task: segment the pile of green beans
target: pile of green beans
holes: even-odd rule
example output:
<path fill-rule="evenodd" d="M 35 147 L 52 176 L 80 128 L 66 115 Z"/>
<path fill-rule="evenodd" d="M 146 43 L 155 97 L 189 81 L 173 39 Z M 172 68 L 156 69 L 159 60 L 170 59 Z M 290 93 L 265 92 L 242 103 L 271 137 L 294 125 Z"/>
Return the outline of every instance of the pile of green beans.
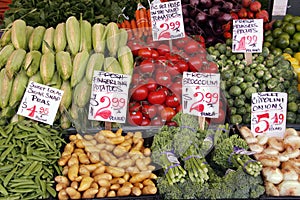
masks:
<path fill-rule="evenodd" d="M 29 120 L 20 121 L 11 123 L 5 126 L 0 126 L 0 200 L 29 199 L 45 199 L 56 196 L 56 192 L 54 188 L 54 177 L 59 174 L 61 174 L 62 169 L 58 166 L 57 161 L 61 155 L 61 147 L 66 143 L 62 137 L 62 131 L 54 128 L 49 125 L 42 124 Z"/>

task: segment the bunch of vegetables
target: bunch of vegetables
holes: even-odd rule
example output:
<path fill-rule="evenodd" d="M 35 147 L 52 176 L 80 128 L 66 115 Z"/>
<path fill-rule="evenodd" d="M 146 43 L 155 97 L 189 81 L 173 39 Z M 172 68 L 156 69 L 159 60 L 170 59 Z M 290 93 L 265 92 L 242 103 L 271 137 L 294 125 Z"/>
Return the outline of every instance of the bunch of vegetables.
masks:
<path fill-rule="evenodd" d="M 262 176 L 264 180 L 265 189 L 268 196 L 300 196 L 300 183 L 298 178 L 300 173 L 299 168 L 300 144 L 300 137 L 298 132 L 293 128 L 287 128 L 284 133 L 283 137 L 277 137 L 273 136 L 269 137 L 265 135 L 260 135 L 254 136 L 249 128 L 245 126 L 239 127 L 239 132 L 243 137 L 248 144 L 251 150 L 256 153 L 254 155 L 257 160 L 261 162 L 263 167 L 262 172 Z"/>
<path fill-rule="evenodd" d="M 146 147 L 142 133 L 138 131 L 124 134 L 122 129 L 118 129 L 115 133 L 110 130 L 102 130 L 94 134 L 87 134 L 83 135 L 77 134 L 73 134 L 69 136 L 70 142 L 65 145 L 64 150 L 58 161 L 59 166 L 63 167 L 62 174 L 55 177 L 56 185 L 56 191 L 58 191 L 58 199 L 78 199 L 82 198 L 86 199 L 110 197 L 127 196 L 153 195 L 158 192 L 154 180 L 158 177 L 152 172 L 156 168 L 152 164 L 150 147 Z"/>
<path fill-rule="evenodd" d="M 218 70 L 216 63 L 211 61 L 207 60 L 207 53 L 202 43 L 187 36 L 186 37 L 174 40 L 169 43 L 166 41 L 152 41 L 151 35 L 137 40 L 129 40 L 128 44 L 135 58 L 135 66 L 133 72 L 131 85 L 130 87 L 128 116 L 130 125 L 149 126 L 147 125 L 160 126 L 164 124 L 174 125 L 174 121 L 171 120 L 175 114 L 181 110 L 182 80 L 182 76 L 183 72 L 191 71 L 193 72 L 216 73 Z M 220 118 L 224 118 L 223 114 Z"/>
<path fill-rule="evenodd" d="M 2 126 L 0 128 L 0 162 L 1 160 L 0 169 L 0 199 L 43 199 L 54 198 L 57 194 L 54 188 L 54 176 L 62 173 L 62 168 L 56 164 L 61 155 L 60 148 L 63 146 L 64 142 L 61 131 L 47 125 L 39 124 L 35 122 L 23 120 L 18 122 L 13 122 L 8 125 Z"/>
<path fill-rule="evenodd" d="M 249 124 L 251 116 L 251 93 L 272 91 L 275 92 L 286 92 L 288 96 L 287 123 L 298 123 L 300 116 L 298 112 L 299 94 L 297 87 L 298 87 L 297 76 L 294 72 L 292 67 L 289 61 L 285 60 L 281 54 L 277 55 L 272 53 L 268 47 L 264 47 L 261 54 L 252 54 L 253 60 L 251 64 L 247 65 L 244 59 L 244 54 L 240 53 L 232 53 L 231 44 L 232 44 L 230 39 L 228 39 L 226 44 L 219 43 L 206 49 L 210 55 L 210 58 L 218 64 L 221 77 L 221 87 L 227 100 L 230 112 L 230 124 L 240 123 Z"/>
<path fill-rule="evenodd" d="M 133 67 L 133 57 L 131 49 L 127 45 L 128 35 L 125 29 L 119 29 L 115 22 L 111 22 L 105 26 L 99 22 L 92 25 L 89 21 L 70 16 L 66 21 L 57 24 L 55 28 L 52 27 L 48 28 L 41 26 L 34 27 L 30 26 L 23 20 L 19 19 L 14 21 L 11 27 L 4 32 L 1 38 L 0 62 L 1 72 L 0 90 L 2 94 L 0 103 L 1 111 L 1 124 L 9 123 L 10 119 L 15 115 L 28 83 L 32 81 L 50 86 L 64 91 L 55 123 L 59 123 L 64 130 L 71 126 L 71 122 L 80 130 L 92 126 L 87 116 L 89 101 L 91 94 L 92 77 L 95 70 L 99 70 L 123 74 L 131 74 Z"/>
<path fill-rule="evenodd" d="M 258 175 L 261 169 L 256 161 L 249 156 L 244 156 L 240 155 L 233 158 L 235 145 L 243 146 L 247 150 L 248 148 L 247 143 L 241 138 L 236 135 L 231 137 L 228 125 L 218 125 L 217 127 L 206 124 L 205 129 L 201 131 L 197 122 L 197 117 L 179 112 L 173 119 L 181 126 L 175 127 L 171 126 L 163 126 L 155 136 L 151 148 L 153 161 L 161 166 L 162 170 L 157 179 L 157 186 L 160 193 L 164 199 L 198 199 L 206 198 L 210 199 L 225 198 L 257 198 L 265 193 L 262 177 Z M 168 169 L 173 169 L 172 167 L 179 169 L 180 164 L 186 173 L 179 181 L 176 177 L 170 175 Z M 229 163 L 229 159 L 233 160 L 238 157 L 243 158 L 243 163 L 235 165 Z M 258 166 L 258 168 L 252 168 L 254 171 L 246 170 L 245 166 L 249 162 L 253 162 L 253 166 Z M 172 151 L 172 156 L 164 157 L 166 144 Z M 162 160 L 170 163 L 170 165 L 162 165 Z M 172 162 L 176 160 L 176 164 Z"/>

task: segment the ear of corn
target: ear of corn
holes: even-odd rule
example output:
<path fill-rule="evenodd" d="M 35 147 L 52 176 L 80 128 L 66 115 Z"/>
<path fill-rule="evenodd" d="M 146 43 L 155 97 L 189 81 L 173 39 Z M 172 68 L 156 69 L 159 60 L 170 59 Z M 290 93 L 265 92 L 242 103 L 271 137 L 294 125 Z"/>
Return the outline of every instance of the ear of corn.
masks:
<path fill-rule="evenodd" d="M 57 52 L 56 57 L 56 66 L 59 73 L 59 74 L 63 80 L 65 80 L 69 79 L 72 73 L 72 62 L 70 53 L 65 51 L 59 51 L 61 52 Z"/>
<path fill-rule="evenodd" d="M 9 105 L 8 104 L 12 88 L 13 83 L 13 79 L 9 79 L 6 73 L 6 69 L 4 68 L 3 68 L 0 73 L 0 94 L 1 92 L 0 99 L 0 106 L 2 109 Z"/>
<path fill-rule="evenodd" d="M 72 55 L 76 55 L 78 53 L 80 46 L 80 37 L 81 39 L 80 30 L 80 24 L 76 17 L 74 16 L 72 16 L 68 18 L 66 22 L 66 35 L 67 43 L 69 47 L 70 51 Z"/>
<path fill-rule="evenodd" d="M 52 52 L 54 51 L 53 46 L 54 48 L 54 28 L 52 27 L 50 27 L 46 29 L 44 35 L 42 43 L 42 53 L 46 53 L 50 51 Z"/>
<path fill-rule="evenodd" d="M 24 50 L 28 50 L 29 47 L 28 46 L 29 40 L 31 36 L 32 32 L 33 34 L 34 27 L 30 26 L 26 26 L 26 48 L 25 46 L 26 49 Z"/>
<path fill-rule="evenodd" d="M 85 78 L 83 78 L 76 86 L 73 93 L 73 100 L 76 105 L 81 108 L 85 107 L 85 106 L 88 102 L 90 98 L 91 94 L 91 84 L 90 86 Z"/>
<path fill-rule="evenodd" d="M 72 89 L 70 83 L 70 82 L 68 79 L 67 81 L 63 81 L 60 89 L 64 91 L 64 93 L 61 100 L 59 107 L 59 110 L 62 114 L 65 110 L 66 112 L 70 106 L 72 102 Z"/>
<path fill-rule="evenodd" d="M 73 120 L 77 120 L 79 117 L 79 108 L 73 101 L 69 110 L 70 115 Z"/>
<path fill-rule="evenodd" d="M 23 96 L 27 86 L 29 78 L 27 77 L 26 73 L 22 68 L 19 73 L 16 76 L 13 82 L 11 94 L 9 100 L 9 106 L 14 107 L 19 104 Z"/>
<path fill-rule="evenodd" d="M 89 53 L 87 51 L 84 51 L 77 53 L 74 58 L 73 63 L 73 68 L 71 78 L 71 86 L 73 87 L 80 82 L 82 78 L 83 78 L 85 74 L 86 68 L 89 58 Z"/>
<path fill-rule="evenodd" d="M 0 54 L 0 68 L 2 68 L 6 63 L 9 57 L 13 52 L 15 50 L 13 45 L 11 44 L 9 44 L 5 46 L 1 49 Z"/>
<path fill-rule="evenodd" d="M 101 53 L 95 53 L 91 55 L 87 64 L 86 70 L 85 77 L 87 80 L 88 84 L 92 84 L 92 80 L 94 71 L 97 70 L 99 71 L 102 70 L 103 65 L 104 61 L 104 55 Z"/>
<path fill-rule="evenodd" d="M 115 57 L 116 56 L 119 45 L 120 35 L 120 30 L 115 22 L 112 22 L 108 23 L 105 29 L 106 41 L 106 45 L 109 52 L 109 54 L 111 57 Z"/>
<path fill-rule="evenodd" d="M 81 46 L 80 50 L 82 51 L 83 50 L 87 50 L 89 53 L 92 48 L 92 37 L 91 39 L 92 30 L 91 23 L 89 21 L 85 20 L 81 20 L 80 22 L 81 36 Z"/>
<path fill-rule="evenodd" d="M 63 129 L 67 129 L 71 127 L 71 120 L 70 122 L 69 117 L 67 113 L 61 113 L 60 120 L 60 127 Z"/>
<path fill-rule="evenodd" d="M 42 83 L 47 85 L 52 79 L 55 72 L 55 57 L 53 53 L 49 52 L 47 53 L 42 55 L 40 63 L 40 73 L 43 81 L 44 82 Z"/>
<path fill-rule="evenodd" d="M 9 57 L 5 66 L 6 70 L 6 72 L 9 78 L 12 79 L 13 77 L 20 69 L 24 59 L 25 59 L 26 53 L 26 51 L 24 49 L 20 48 L 15 50 L 14 50 L 10 56 Z"/>
<path fill-rule="evenodd" d="M 123 72 L 119 63 L 115 57 L 106 57 L 104 61 L 104 71 L 109 72 L 121 74 L 123 74 Z"/>
<path fill-rule="evenodd" d="M 55 52 L 64 51 L 65 49 L 67 44 L 66 33 L 66 24 L 63 22 L 58 24 L 57 25 L 54 32 L 54 37 L 53 41 L 55 50 L 57 51 Z"/>
<path fill-rule="evenodd" d="M 39 70 L 37 73 L 30 77 L 29 78 L 28 82 L 32 81 L 38 83 L 42 84 L 43 83 Z"/>
<path fill-rule="evenodd" d="M 47 85 L 51 87 L 59 89 L 61 87 L 62 81 L 62 80 L 57 71 L 56 70 L 51 80 Z"/>
<path fill-rule="evenodd" d="M 120 64 L 122 70 L 124 74 L 132 75 L 133 70 L 134 60 L 132 52 L 130 48 L 126 45 L 125 46 L 121 46 L 118 50 L 118 60 Z"/>
<path fill-rule="evenodd" d="M 128 34 L 127 30 L 123 29 L 122 27 L 120 30 L 119 48 L 126 45 L 128 40 Z"/>
<path fill-rule="evenodd" d="M 104 53 L 105 51 L 106 44 L 105 37 L 106 39 L 105 32 L 105 27 L 104 25 L 100 23 L 97 23 L 92 26 L 92 44 L 93 48 L 96 53 Z"/>
<path fill-rule="evenodd" d="M 10 28 L 6 30 L 5 30 L 2 35 L 1 38 L 0 42 L 1 41 L 0 45 L 1 43 L 1 47 L 3 47 L 10 43 L 11 43 L 11 28 Z"/>
<path fill-rule="evenodd" d="M 26 43 L 27 45 L 26 36 L 26 23 L 25 21 L 21 19 L 17 19 L 12 23 L 11 34 L 11 39 L 12 43 L 16 49 L 20 48 L 22 49 L 26 49 Z"/>
<path fill-rule="evenodd" d="M 31 77 L 32 76 L 37 73 L 38 69 L 39 71 L 41 56 L 42 56 L 41 52 L 35 50 L 33 51 L 29 51 L 26 55 L 23 64 L 23 68 L 26 72 L 27 76 Z"/>
<path fill-rule="evenodd" d="M 39 26 L 35 27 L 30 37 L 28 42 L 28 46 L 30 51 L 35 50 L 39 50 L 41 47 L 43 39 L 46 29 L 44 26 Z"/>

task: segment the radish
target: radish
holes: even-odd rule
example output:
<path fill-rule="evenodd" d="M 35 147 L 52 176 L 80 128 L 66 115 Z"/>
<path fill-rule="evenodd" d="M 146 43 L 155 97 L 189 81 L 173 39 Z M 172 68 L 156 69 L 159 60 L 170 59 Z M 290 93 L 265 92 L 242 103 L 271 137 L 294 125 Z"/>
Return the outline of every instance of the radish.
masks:
<path fill-rule="evenodd" d="M 269 15 L 267 11 L 265 10 L 262 10 L 258 11 L 255 15 L 255 17 L 258 19 L 263 19 L 263 22 L 268 22 L 269 20 Z"/>
<path fill-rule="evenodd" d="M 244 8 L 248 8 L 250 5 L 252 1 L 250 0 L 242 0 L 242 5 Z"/>
<path fill-rule="evenodd" d="M 252 2 L 251 3 L 249 8 L 252 12 L 256 12 L 260 11 L 261 7 L 261 3 L 258 1 L 254 1 Z"/>

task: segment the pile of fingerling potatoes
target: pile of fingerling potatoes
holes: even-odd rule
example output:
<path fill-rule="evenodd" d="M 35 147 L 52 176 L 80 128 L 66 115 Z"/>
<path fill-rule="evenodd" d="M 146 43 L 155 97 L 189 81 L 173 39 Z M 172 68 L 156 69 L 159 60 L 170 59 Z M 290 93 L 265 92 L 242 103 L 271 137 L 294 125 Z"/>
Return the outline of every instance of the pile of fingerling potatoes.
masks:
<path fill-rule="evenodd" d="M 69 141 L 64 147 L 62 154 L 58 161 L 58 165 L 62 167 L 62 174 L 55 177 L 56 184 L 55 188 L 58 193 L 57 197 L 61 200 L 66 199 L 84 199 L 110 197 L 129 196 L 152 195 L 157 194 L 157 188 L 155 184 L 156 174 L 154 173 L 155 167 L 152 163 L 151 158 L 151 151 L 149 147 L 145 147 L 142 132 L 138 131 L 125 133 L 120 127 L 115 132 L 110 130 L 101 130 L 94 134 L 73 134 L 68 136 Z"/>

